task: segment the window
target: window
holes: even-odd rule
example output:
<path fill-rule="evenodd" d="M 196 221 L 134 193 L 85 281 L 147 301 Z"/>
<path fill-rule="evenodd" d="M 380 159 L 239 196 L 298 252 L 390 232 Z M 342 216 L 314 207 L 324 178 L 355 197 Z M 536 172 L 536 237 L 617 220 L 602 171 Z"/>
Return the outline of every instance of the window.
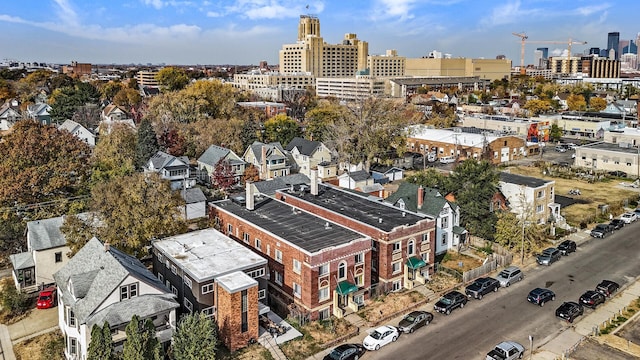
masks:
<path fill-rule="evenodd" d="M 270 256 L 270 246 L 268 243 L 266 246 L 266 252 L 267 256 Z"/>
<path fill-rule="evenodd" d="M 261 240 L 256 238 L 255 241 L 255 248 L 259 250 L 261 250 Z"/>
<path fill-rule="evenodd" d="M 426 262 L 424 263 L 429 263 L 429 254 L 427 251 L 426 253 L 422 253 L 421 256 L 422 260 Z"/>
<path fill-rule="evenodd" d="M 68 311 L 68 325 L 71 327 L 75 327 L 76 325 L 76 321 L 75 314 L 73 310 L 69 308 Z"/>
<path fill-rule="evenodd" d="M 329 288 L 327 287 L 323 287 L 325 288 L 320 288 L 318 292 L 318 301 L 321 302 L 325 301 L 329 299 Z"/>
<path fill-rule="evenodd" d="M 357 274 L 359 275 L 355 275 L 354 280 L 355 278 L 355 285 L 357 285 L 359 287 L 364 286 L 364 274 L 362 273 Z"/>
<path fill-rule="evenodd" d="M 209 307 L 204 309 L 203 308 L 201 312 L 209 318 L 213 317 L 213 316 L 215 313 L 215 306 L 211 306 L 213 307 Z"/>
<path fill-rule="evenodd" d="M 55 263 L 63 262 L 62 261 L 62 252 L 56 252 L 55 255 Z"/>
<path fill-rule="evenodd" d="M 261 269 L 258 269 L 251 271 L 248 272 L 247 275 L 255 279 L 255 278 L 259 278 L 264 276 L 265 274 L 265 269 L 263 268 L 259 268 Z"/>
<path fill-rule="evenodd" d="M 228 235 L 232 235 L 233 233 L 233 226 L 230 224 L 228 224 L 227 227 L 227 233 Z"/>
<path fill-rule="evenodd" d="M 162 254 L 158 253 L 157 256 L 158 261 L 159 263 L 163 263 L 164 257 Z"/>
<path fill-rule="evenodd" d="M 186 298 L 184 300 L 184 305 L 187 310 L 191 313 L 193 310 L 193 306 L 191 302 Z"/>
<path fill-rule="evenodd" d="M 276 284 L 281 285 L 283 284 L 283 279 L 282 274 L 277 271 L 274 271 L 274 280 Z"/>
<path fill-rule="evenodd" d="M 402 285 L 402 281 L 400 280 L 396 280 L 398 281 L 394 281 L 392 285 L 392 291 L 397 291 L 401 290 Z"/>
<path fill-rule="evenodd" d="M 537 192 L 537 198 L 540 198 L 544 197 L 544 190 L 541 190 Z"/>
<path fill-rule="evenodd" d="M 424 235 L 423 233 L 422 240 L 424 242 L 428 242 L 430 239 L 430 233 L 425 233 Z"/>
<path fill-rule="evenodd" d="M 192 288 L 192 282 L 190 278 L 186 276 L 184 276 L 184 282 L 186 286 L 190 289 Z"/>
<path fill-rule="evenodd" d="M 358 294 L 360 295 L 354 295 L 353 298 L 354 303 L 358 304 L 359 305 L 364 305 L 364 295 L 362 294 Z"/>
<path fill-rule="evenodd" d="M 244 232 L 243 233 L 243 239 L 245 243 L 249 243 L 250 237 L 248 233 Z"/>
<path fill-rule="evenodd" d="M 347 269 L 346 271 L 347 266 L 346 262 L 342 261 L 338 266 L 338 280 L 341 280 L 346 279 L 347 273 Z"/>
<path fill-rule="evenodd" d="M 177 274 L 177 270 L 176 266 L 172 264 L 171 266 L 171 270 L 174 275 Z"/>
<path fill-rule="evenodd" d="M 178 292 L 176 288 L 174 287 L 176 286 L 171 285 L 171 290 L 173 294 L 177 296 L 178 294 Z"/>
<path fill-rule="evenodd" d="M 69 353 L 73 355 L 77 355 L 78 354 L 77 350 L 77 339 L 75 338 L 69 338 Z"/>
<path fill-rule="evenodd" d="M 242 290 L 241 295 L 241 309 L 242 313 L 241 320 L 241 332 L 244 332 L 243 333 L 248 331 L 248 301 L 247 290 Z"/>
<path fill-rule="evenodd" d="M 393 253 L 396 253 L 401 251 L 401 242 L 395 242 L 397 243 L 393 243 Z"/>
<path fill-rule="evenodd" d="M 258 292 L 258 298 L 259 300 L 267 298 L 266 297 L 266 289 L 260 289 Z"/>
<path fill-rule="evenodd" d="M 293 270 L 295 273 L 300 274 L 301 270 L 301 263 L 297 259 L 293 259 Z"/>
<path fill-rule="evenodd" d="M 211 284 L 202 285 L 201 289 L 201 293 L 204 295 L 205 294 L 210 293 L 214 291 L 214 283 L 209 283 Z"/>
<path fill-rule="evenodd" d="M 442 246 L 446 246 L 447 244 L 448 236 L 447 238 L 447 233 L 442 233 L 441 244 Z"/>
<path fill-rule="evenodd" d="M 137 296 L 137 290 L 138 288 L 137 283 L 134 283 L 123 286 L 120 287 L 120 301 L 132 298 Z"/>
<path fill-rule="evenodd" d="M 392 273 L 399 273 L 401 269 L 401 262 L 394 262 L 396 263 L 392 263 Z"/>
<path fill-rule="evenodd" d="M 415 250 L 415 244 L 414 240 L 410 240 L 408 243 L 407 248 L 407 255 L 410 256 L 414 254 Z"/>
<path fill-rule="evenodd" d="M 450 227 L 448 225 L 449 220 L 448 216 L 445 216 L 441 218 L 441 226 L 442 228 L 446 228 Z"/>
<path fill-rule="evenodd" d="M 282 262 L 282 252 L 280 250 L 276 249 L 275 250 L 274 252 L 275 256 L 275 260 L 279 262 Z"/>
<path fill-rule="evenodd" d="M 325 308 L 320 310 L 319 310 L 318 314 L 319 318 L 319 320 L 325 320 L 330 318 L 330 310 L 329 308 Z"/>
<path fill-rule="evenodd" d="M 323 264 L 318 267 L 318 274 L 319 278 L 321 276 L 327 275 L 329 272 L 329 264 Z"/>
<path fill-rule="evenodd" d="M 543 212 L 543 206 L 541 205 L 537 205 L 536 208 L 536 212 L 540 213 Z"/>
<path fill-rule="evenodd" d="M 293 285 L 293 290 L 294 296 L 298 297 L 299 299 L 301 296 L 301 286 L 298 284 L 294 282 Z"/>
<path fill-rule="evenodd" d="M 358 264 L 364 263 L 364 253 L 359 253 L 354 256 L 355 263 Z"/>

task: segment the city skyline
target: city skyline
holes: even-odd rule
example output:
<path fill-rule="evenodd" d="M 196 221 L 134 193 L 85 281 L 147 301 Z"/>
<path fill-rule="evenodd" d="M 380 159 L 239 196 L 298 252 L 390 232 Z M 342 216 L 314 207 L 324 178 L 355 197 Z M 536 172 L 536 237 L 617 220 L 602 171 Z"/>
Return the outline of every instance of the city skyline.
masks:
<path fill-rule="evenodd" d="M 320 1 L 259 0 L 198 1 L 194 0 L 97 0 L 90 2 L 75 0 L 28 0 L 4 4 L 0 14 L 0 38 L 5 46 L 0 52 L 0 57 L 25 61 L 64 63 L 75 61 L 103 64 L 160 63 L 184 65 L 207 64 L 256 64 L 264 59 L 270 64 L 277 64 L 279 51 L 283 44 L 295 43 L 299 15 L 311 14 L 320 18 L 320 34 L 328 44 L 341 43 L 345 33 L 356 33 L 359 39 L 369 42 L 369 54 L 383 54 L 388 49 L 396 49 L 399 55 L 412 58 L 425 56 L 434 50 L 457 57 L 494 59 L 497 55 L 505 55 L 516 67 L 520 62 L 520 39 L 511 34 L 525 32 L 532 43 L 526 45 L 525 64 L 533 64 L 535 48 L 541 47 L 533 41 L 561 41 L 570 39 L 588 42 L 571 48 L 574 53 L 587 51 L 592 47 L 606 48 L 608 32 L 620 32 L 620 40 L 635 40 L 640 28 L 633 19 L 640 9 L 640 3 L 616 1 L 605 2 L 588 0 L 568 2 L 542 0 L 485 2 L 454 0 L 445 4 L 428 0 Z M 559 56 L 567 47 L 561 44 L 548 45 L 550 56 Z"/>

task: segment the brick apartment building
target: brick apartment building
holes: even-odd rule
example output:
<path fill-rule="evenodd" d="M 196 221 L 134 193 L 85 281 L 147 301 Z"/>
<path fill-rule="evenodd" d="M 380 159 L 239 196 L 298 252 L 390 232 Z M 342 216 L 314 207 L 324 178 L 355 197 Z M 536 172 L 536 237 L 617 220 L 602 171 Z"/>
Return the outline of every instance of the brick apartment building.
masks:
<path fill-rule="evenodd" d="M 259 314 L 268 313 L 269 309 L 263 302 L 266 296 L 267 280 L 267 259 L 247 249 L 215 229 L 204 229 L 159 240 L 153 241 L 153 273 L 161 281 L 176 295 L 183 313 L 201 312 L 215 319 L 219 329 L 219 337 L 231 352 L 244 347 L 252 340 L 257 340 L 259 335 Z"/>
<path fill-rule="evenodd" d="M 306 316 L 311 320 L 324 319 L 331 316 L 342 317 L 349 312 L 358 310 L 370 295 L 371 277 L 371 237 L 355 231 L 273 198 L 254 195 L 252 185 L 248 183 L 246 193 L 224 200 L 210 203 L 210 216 L 216 221 L 216 226 L 228 236 L 268 259 L 269 283 L 268 299 L 271 308 L 282 314 L 290 313 Z"/>
<path fill-rule="evenodd" d="M 377 294 L 406 288 L 410 289 L 419 284 L 424 284 L 433 270 L 432 264 L 435 256 L 435 220 L 430 217 L 400 209 L 336 187 L 317 184 L 316 173 L 312 171 L 310 191 L 299 192 L 277 191 L 275 197 L 282 201 L 353 230 L 369 236 L 372 240 L 371 283 Z"/>

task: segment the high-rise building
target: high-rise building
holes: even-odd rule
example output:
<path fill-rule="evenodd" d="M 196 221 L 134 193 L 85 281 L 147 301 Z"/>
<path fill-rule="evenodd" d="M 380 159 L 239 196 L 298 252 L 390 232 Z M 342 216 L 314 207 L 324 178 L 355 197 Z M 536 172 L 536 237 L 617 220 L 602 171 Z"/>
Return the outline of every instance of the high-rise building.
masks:
<path fill-rule="evenodd" d="M 633 41 L 635 40 L 627 40 L 628 44 L 622 48 L 622 50 L 621 54 L 637 54 L 637 44 Z"/>
<path fill-rule="evenodd" d="M 595 55 L 600 56 L 600 48 L 596 47 L 593 47 L 589 49 L 589 55 Z"/>
<path fill-rule="evenodd" d="M 538 50 L 542 52 L 542 59 L 548 59 L 548 55 L 549 51 L 547 47 L 540 47 L 535 50 Z"/>
<path fill-rule="evenodd" d="M 615 52 L 615 56 L 614 59 L 619 61 L 619 49 L 620 33 L 618 32 L 609 32 L 608 34 L 607 51 L 609 51 L 609 53 L 612 48 Z"/>
<path fill-rule="evenodd" d="M 387 50 L 385 55 L 369 55 L 367 63 L 367 67 L 369 70 L 369 75 L 375 77 L 380 77 L 405 76 L 405 65 L 406 57 L 398 56 L 396 50 Z"/>
<path fill-rule="evenodd" d="M 367 68 L 368 43 L 357 39 L 357 35 L 352 33 L 346 33 L 342 43 L 333 45 L 326 43 L 320 35 L 320 21 L 317 17 L 309 15 L 301 15 L 298 30 L 298 36 L 296 44 L 284 44 L 279 53 L 280 72 L 285 74 L 298 73 L 309 73 L 317 77 L 337 77 L 354 76 L 358 70 L 363 70 Z"/>

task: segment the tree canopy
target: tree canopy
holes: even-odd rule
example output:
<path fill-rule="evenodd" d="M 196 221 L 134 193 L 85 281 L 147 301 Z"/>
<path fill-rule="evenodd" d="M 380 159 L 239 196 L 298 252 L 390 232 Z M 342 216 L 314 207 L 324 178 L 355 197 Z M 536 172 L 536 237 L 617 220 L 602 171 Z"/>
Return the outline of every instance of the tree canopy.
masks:
<path fill-rule="evenodd" d="M 109 323 L 106 320 L 102 328 L 98 324 L 94 324 L 91 330 L 91 340 L 87 352 L 87 358 L 94 360 L 110 360 L 114 359 L 114 348 L 112 340 L 111 331 Z"/>
<path fill-rule="evenodd" d="M 94 166 L 92 177 L 93 182 L 105 181 L 115 177 L 130 175 L 135 171 L 134 160 L 135 160 L 137 139 L 135 130 L 126 124 L 116 123 L 111 126 L 111 129 L 101 129 L 101 133 L 104 134 L 96 145 L 93 152 Z"/>
<path fill-rule="evenodd" d="M 292 139 L 301 135 L 301 130 L 296 120 L 293 119 L 284 114 L 279 114 L 269 119 L 264 123 L 265 135 L 265 142 L 280 142 L 283 146 L 289 143 Z"/>
<path fill-rule="evenodd" d="M 607 102 L 605 99 L 598 97 L 591 97 L 589 101 L 589 107 L 591 111 L 594 111 L 598 112 L 604 110 L 607 106 Z"/>
<path fill-rule="evenodd" d="M 174 67 L 165 67 L 158 72 L 155 77 L 159 84 L 162 91 L 175 91 L 183 89 L 189 82 L 189 78 L 184 70 L 180 68 Z"/>
<path fill-rule="evenodd" d="M 215 359 L 217 343 L 217 332 L 216 327 L 212 320 L 208 318 L 201 312 L 185 315 L 179 322 L 174 335 L 173 340 L 172 351 L 173 359 L 178 360 L 186 360 Z"/>
<path fill-rule="evenodd" d="M 140 320 L 138 316 L 134 315 L 125 330 L 127 336 L 123 346 L 122 360 L 162 360 L 164 355 L 162 350 L 162 346 L 155 335 L 155 327 L 151 319 Z"/>
<path fill-rule="evenodd" d="M 144 118 L 138 127 L 137 136 L 135 158 L 135 165 L 137 169 L 142 169 L 148 160 L 159 151 L 160 148 L 158 142 L 157 136 L 150 121 Z"/>

